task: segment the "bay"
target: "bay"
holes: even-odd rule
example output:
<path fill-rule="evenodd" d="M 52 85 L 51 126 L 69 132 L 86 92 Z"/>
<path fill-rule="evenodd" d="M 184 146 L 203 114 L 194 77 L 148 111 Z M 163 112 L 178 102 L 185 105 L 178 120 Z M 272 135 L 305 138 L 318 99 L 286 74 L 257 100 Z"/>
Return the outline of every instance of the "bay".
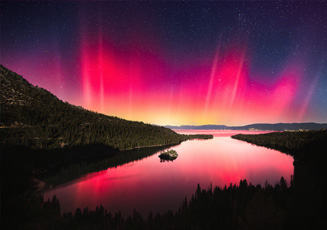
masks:
<path fill-rule="evenodd" d="M 246 179 L 248 183 L 265 185 L 266 181 L 271 184 L 276 183 L 283 176 L 288 183 L 293 172 L 293 158 L 278 151 L 256 146 L 231 138 L 231 136 L 239 133 L 252 134 L 266 133 L 263 131 L 207 130 L 174 130 L 179 133 L 190 134 L 213 134 L 215 138 L 208 140 L 193 140 L 184 142 L 178 145 L 167 149 L 175 149 L 179 156 L 173 161 L 160 161 L 160 151 L 148 157 L 113 168 L 109 168 L 99 172 L 90 173 L 70 182 L 49 190 L 43 194 L 45 199 L 51 199 L 55 194 L 61 203 L 61 212 L 73 212 L 78 208 L 85 208 L 94 209 L 100 204 L 111 213 L 121 211 L 123 216 L 131 215 L 134 209 L 146 216 L 150 212 L 154 213 L 177 210 L 182 200 L 191 198 L 195 191 L 198 184 L 203 188 L 218 186 L 222 187 L 232 184 L 238 184 L 240 180 Z"/>

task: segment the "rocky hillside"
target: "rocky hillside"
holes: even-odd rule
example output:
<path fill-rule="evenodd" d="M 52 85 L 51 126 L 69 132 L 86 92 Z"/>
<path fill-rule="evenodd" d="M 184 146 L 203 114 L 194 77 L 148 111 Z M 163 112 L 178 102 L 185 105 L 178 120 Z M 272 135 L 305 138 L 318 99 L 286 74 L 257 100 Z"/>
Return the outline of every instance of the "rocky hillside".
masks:
<path fill-rule="evenodd" d="M 151 146 L 178 143 L 190 137 L 178 134 L 167 128 L 155 126 L 138 122 L 130 121 L 89 111 L 62 101 L 45 89 L 33 86 L 21 76 L 0 65 L 0 78 L 1 90 L 0 94 L 1 106 L 0 132 L 2 144 L 8 144 L 21 145 L 36 148 L 55 148 L 68 146 L 68 147 L 92 144 L 104 144 L 121 150 L 139 147 Z"/>

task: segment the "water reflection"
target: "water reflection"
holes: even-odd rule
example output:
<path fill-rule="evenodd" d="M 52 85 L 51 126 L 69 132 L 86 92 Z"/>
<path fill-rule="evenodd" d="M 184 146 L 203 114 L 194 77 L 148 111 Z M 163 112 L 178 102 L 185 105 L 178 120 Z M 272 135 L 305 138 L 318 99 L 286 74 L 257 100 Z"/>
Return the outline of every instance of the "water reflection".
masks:
<path fill-rule="evenodd" d="M 149 148 L 136 149 L 128 150 L 113 154 L 107 154 L 101 157 L 97 158 L 88 158 L 72 164 L 65 165 L 60 168 L 53 169 L 51 172 L 45 172 L 45 174 L 40 176 L 46 183 L 44 188 L 51 187 L 65 186 L 72 183 L 75 183 L 74 179 L 79 178 L 83 178 L 83 176 L 89 173 L 97 172 L 122 165 L 123 165 L 129 162 L 132 163 L 132 162 L 144 159 L 157 153 L 175 145 L 165 145 L 167 146 L 147 147 Z M 96 176 L 96 174 L 93 175 Z"/>
<path fill-rule="evenodd" d="M 178 153 L 178 160 L 163 164 L 158 161 L 159 152 L 145 159 L 95 173 L 91 173 L 71 183 L 43 194 L 46 199 L 55 195 L 59 198 L 62 212 L 73 211 L 78 208 L 88 207 L 93 210 L 100 203 L 110 212 L 122 211 L 123 215 L 131 214 L 134 208 L 146 216 L 150 210 L 155 213 L 169 210 L 176 210 L 186 195 L 189 199 L 194 192 L 198 183 L 204 188 L 210 185 L 217 185 L 222 187 L 231 183 L 238 183 L 242 178 L 253 184 L 264 184 L 266 180 L 270 183 L 276 183 L 282 176 L 288 180 L 293 172 L 292 157 L 270 149 L 255 146 L 229 137 L 234 134 L 241 133 L 237 131 L 202 131 L 198 130 L 194 131 L 178 130 L 182 133 L 205 133 L 214 134 L 214 138 L 209 140 L 196 140 L 184 142 L 174 148 Z M 255 133 L 244 131 L 244 133 Z"/>

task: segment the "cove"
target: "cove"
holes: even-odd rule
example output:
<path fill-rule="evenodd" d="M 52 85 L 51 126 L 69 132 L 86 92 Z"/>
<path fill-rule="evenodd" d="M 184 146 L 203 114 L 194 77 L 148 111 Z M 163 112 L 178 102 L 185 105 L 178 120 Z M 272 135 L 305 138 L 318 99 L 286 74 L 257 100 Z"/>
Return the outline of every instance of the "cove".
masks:
<path fill-rule="evenodd" d="M 175 149 L 179 156 L 173 161 L 160 161 L 160 151 L 148 157 L 113 168 L 87 174 L 77 179 L 49 190 L 43 194 L 45 199 L 51 199 L 55 194 L 60 201 L 62 213 L 73 212 L 78 208 L 86 208 L 93 209 L 100 204 L 111 213 L 121 211 L 123 216 L 131 215 L 134 208 L 146 217 L 149 212 L 156 213 L 170 210 L 176 211 L 184 198 L 190 199 L 199 184 L 203 188 L 216 185 L 222 187 L 232 184 L 238 184 L 240 180 L 246 179 L 248 183 L 265 185 L 266 181 L 271 184 L 279 181 L 282 176 L 289 182 L 294 170 L 292 157 L 278 151 L 256 146 L 239 140 L 232 139 L 231 136 L 239 133 L 250 134 L 266 133 L 262 131 L 199 130 L 175 130 L 176 132 L 186 134 L 213 134 L 215 138 L 208 140 L 194 140 L 183 142 L 167 149 Z"/>

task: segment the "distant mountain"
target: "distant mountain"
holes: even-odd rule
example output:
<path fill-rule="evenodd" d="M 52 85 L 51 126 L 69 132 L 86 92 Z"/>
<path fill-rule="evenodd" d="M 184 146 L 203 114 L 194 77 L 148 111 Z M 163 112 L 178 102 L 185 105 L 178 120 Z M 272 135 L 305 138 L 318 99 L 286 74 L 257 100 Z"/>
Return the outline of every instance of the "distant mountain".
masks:
<path fill-rule="evenodd" d="M 296 130 L 314 130 L 327 129 L 327 124 L 325 123 L 279 123 L 273 124 L 264 123 L 260 124 L 253 124 L 242 126 L 236 126 L 214 125 L 210 125 L 192 126 L 188 125 L 178 126 L 164 126 L 171 129 L 193 129 L 202 130 L 200 129 L 207 130 L 211 129 L 216 130 L 222 130 L 226 129 L 231 130 L 270 130 L 275 131 Z"/>
<path fill-rule="evenodd" d="M 207 130 L 212 130 L 210 129 L 219 130 L 228 129 L 228 126 L 222 125 L 204 125 L 196 126 L 188 125 L 176 126 L 172 126 L 166 125 L 168 126 L 163 126 L 171 129 L 190 129 Z"/>
<path fill-rule="evenodd" d="M 191 137 L 179 134 L 167 128 L 146 124 L 139 122 L 129 121 L 116 117 L 95 113 L 60 100 L 54 95 L 42 88 L 36 87 L 32 85 L 21 76 L 0 65 L 0 82 L 1 86 L 0 90 L 1 113 L 0 126 L 1 144 L 21 145 L 33 148 L 43 148 L 48 149 L 68 146 L 69 147 L 94 144 L 100 144 L 113 147 L 119 150 L 142 147 L 164 145 L 178 143 Z"/>

